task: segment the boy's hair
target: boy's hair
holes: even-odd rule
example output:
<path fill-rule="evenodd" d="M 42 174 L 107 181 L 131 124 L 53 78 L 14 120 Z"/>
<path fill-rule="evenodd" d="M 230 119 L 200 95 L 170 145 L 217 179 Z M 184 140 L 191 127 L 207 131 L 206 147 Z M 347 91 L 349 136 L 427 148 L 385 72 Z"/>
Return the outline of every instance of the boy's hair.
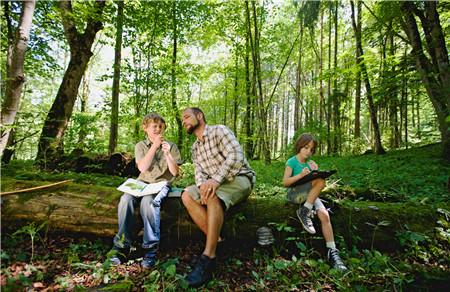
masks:
<path fill-rule="evenodd" d="M 297 152 L 295 153 L 299 153 L 301 149 L 311 142 L 312 140 L 313 144 L 312 153 L 316 153 L 315 152 L 317 145 L 317 141 L 313 135 L 308 133 L 303 133 L 305 134 L 300 135 L 295 144 L 294 149 Z"/>
<path fill-rule="evenodd" d="M 144 116 L 142 123 L 142 126 L 146 126 L 150 123 L 159 123 L 163 124 L 164 128 L 166 127 L 166 123 L 164 119 L 158 114 L 154 112 L 153 112 Z"/>
<path fill-rule="evenodd" d="M 188 107 L 183 111 L 189 110 L 193 112 L 195 116 L 196 115 L 200 113 L 202 114 L 204 122 L 207 123 L 205 114 L 204 113 L 200 108 L 196 107 Z"/>

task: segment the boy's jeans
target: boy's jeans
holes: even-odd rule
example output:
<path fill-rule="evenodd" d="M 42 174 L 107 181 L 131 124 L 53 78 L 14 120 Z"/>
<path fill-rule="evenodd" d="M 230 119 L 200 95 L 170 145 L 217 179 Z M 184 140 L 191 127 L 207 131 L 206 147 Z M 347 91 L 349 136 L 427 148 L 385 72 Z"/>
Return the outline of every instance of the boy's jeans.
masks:
<path fill-rule="evenodd" d="M 170 190 L 170 186 L 165 186 L 156 196 L 150 195 L 144 196 L 140 198 L 135 197 L 129 194 L 124 193 L 121 198 L 118 207 L 118 217 L 119 229 L 117 234 L 114 238 L 114 246 L 118 248 L 129 248 L 132 243 L 132 232 L 134 231 L 135 217 L 135 208 L 140 200 L 140 211 L 143 222 L 144 228 L 143 240 L 142 247 L 150 252 L 156 252 L 158 249 L 160 238 L 160 206 L 162 201 L 168 194 Z"/>

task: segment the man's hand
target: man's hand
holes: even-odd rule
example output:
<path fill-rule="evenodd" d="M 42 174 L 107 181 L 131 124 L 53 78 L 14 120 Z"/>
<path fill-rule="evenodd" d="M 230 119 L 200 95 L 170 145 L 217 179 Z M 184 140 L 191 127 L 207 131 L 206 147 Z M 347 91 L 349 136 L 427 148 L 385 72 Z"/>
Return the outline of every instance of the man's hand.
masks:
<path fill-rule="evenodd" d="M 207 203 L 208 199 L 214 195 L 215 195 L 216 191 L 219 186 L 219 183 L 213 179 L 209 179 L 201 185 L 200 186 L 200 192 L 201 200 L 201 204 L 205 205 Z"/>

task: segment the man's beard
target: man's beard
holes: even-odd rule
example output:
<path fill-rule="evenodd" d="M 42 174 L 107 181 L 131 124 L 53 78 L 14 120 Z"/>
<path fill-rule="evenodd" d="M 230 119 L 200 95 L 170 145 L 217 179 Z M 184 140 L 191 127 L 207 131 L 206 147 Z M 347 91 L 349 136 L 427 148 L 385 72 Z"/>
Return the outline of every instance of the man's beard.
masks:
<path fill-rule="evenodd" d="M 197 122 L 196 124 L 191 126 L 191 127 L 186 128 L 186 130 L 188 134 L 192 134 L 199 126 L 200 124 Z"/>

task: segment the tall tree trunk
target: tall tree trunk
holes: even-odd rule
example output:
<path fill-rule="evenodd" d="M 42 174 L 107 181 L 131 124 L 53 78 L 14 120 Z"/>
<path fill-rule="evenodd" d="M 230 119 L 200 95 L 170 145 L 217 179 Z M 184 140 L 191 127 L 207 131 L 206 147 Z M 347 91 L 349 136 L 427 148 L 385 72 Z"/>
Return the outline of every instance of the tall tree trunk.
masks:
<path fill-rule="evenodd" d="M 389 117 L 391 132 L 390 143 L 391 148 L 397 148 L 400 146 L 398 136 L 399 138 L 398 117 L 398 86 L 391 81 L 389 83 L 389 95 L 388 99 L 389 107 Z M 389 35 L 388 33 L 389 41 L 389 48 L 390 46 L 389 53 L 390 57 L 395 57 L 395 49 L 394 34 L 391 32 L 392 28 L 390 25 Z M 394 65 L 389 74 L 391 76 L 388 78 L 392 79 L 396 71 L 396 67 Z"/>
<path fill-rule="evenodd" d="M 323 43 L 323 31 L 324 33 L 323 24 L 323 10 L 321 10 L 320 13 L 320 46 L 319 75 L 320 82 L 319 91 L 320 98 L 319 115 L 319 124 L 322 126 L 324 113 L 326 114 L 324 93 L 323 82 L 323 56 L 324 52 Z"/>
<path fill-rule="evenodd" d="M 0 135 L 0 156 L 2 155 L 7 145 L 17 112 L 19 108 L 23 85 L 25 81 L 24 66 L 25 55 L 29 39 L 29 35 L 36 3 L 35 0 L 29 0 L 23 2 L 22 10 L 18 26 L 15 35 L 14 40 L 12 40 L 12 30 L 10 21 L 7 15 L 8 29 L 8 43 L 9 41 L 7 56 L 7 70 L 5 94 L 1 108 L 1 115 L 0 120 L 2 127 Z M 5 2 L 5 12 L 10 12 Z"/>
<path fill-rule="evenodd" d="M 223 97 L 224 101 L 223 112 L 224 113 L 223 118 L 222 124 L 226 126 L 227 126 L 227 121 L 228 121 L 227 117 L 228 107 L 228 89 L 227 76 L 227 72 L 225 72 L 224 75 L 224 82 L 225 88 Z"/>
<path fill-rule="evenodd" d="M 265 163 L 270 163 L 270 151 L 268 143 L 269 143 L 267 135 L 267 112 L 264 111 L 264 104 L 262 87 L 261 72 L 260 60 L 259 51 L 259 32 L 258 28 L 257 19 L 256 6 L 255 1 L 251 1 L 252 3 L 253 29 L 254 31 L 252 36 L 251 26 L 252 26 L 251 22 L 249 5 L 248 1 L 245 1 L 245 6 L 246 18 L 248 21 L 247 29 L 249 36 L 251 52 L 252 52 L 253 70 L 253 93 L 256 98 L 256 102 L 257 114 L 259 117 L 259 146 L 262 151 L 258 151 L 258 153 L 263 155 Z"/>
<path fill-rule="evenodd" d="M 235 63 L 235 74 L 233 90 L 233 113 L 232 120 L 233 118 L 232 127 L 234 134 L 235 132 L 236 137 L 238 137 L 237 125 L 238 109 L 239 104 L 238 101 L 238 70 L 239 66 L 238 49 L 236 44 Z"/>
<path fill-rule="evenodd" d="M 111 114 L 109 144 L 108 151 L 110 155 L 114 153 L 117 146 L 118 132 L 119 101 L 120 76 L 121 66 L 121 60 L 122 38 L 123 29 L 124 7 L 124 1 L 118 1 L 117 4 L 118 5 L 117 10 L 116 36 L 115 51 L 113 80 L 112 91 Z"/>
<path fill-rule="evenodd" d="M 82 87 L 81 91 L 80 100 L 80 112 L 81 114 L 85 114 L 87 112 L 88 108 L 88 100 L 90 92 L 89 85 L 89 78 L 90 76 L 89 71 L 89 66 L 87 66 L 85 73 L 83 76 L 81 83 L 81 87 Z M 80 124 L 80 128 L 78 134 L 78 142 L 79 148 L 83 149 L 84 143 L 87 133 L 86 128 L 88 127 L 87 122 L 83 119 L 82 119 Z"/>
<path fill-rule="evenodd" d="M 412 55 L 415 60 L 416 68 L 419 74 L 436 113 L 442 142 L 443 155 L 446 160 L 450 162 L 450 122 L 447 120 L 450 115 L 450 72 L 449 59 L 444 36 L 436 8 L 436 2 L 432 1 L 424 1 L 425 12 L 419 9 L 414 2 L 402 2 L 401 6 L 403 13 L 404 22 L 402 24 L 410 42 L 412 47 Z M 427 57 L 424 52 L 418 28 L 414 14 L 420 18 L 426 41 L 431 61 Z"/>
<path fill-rule="evenodd" d="M 357 60 L 358 66 L 360 67 L 363 79 L 365 84 L 368 103 L 371 120 L 374 136 L 374 148 L 375 146 L 374 152 L 377 154 L 384 154 L 385 152 L 382 146 L 380 133 L 377 118 L 376 109 L 374 105 L 372 93 L 368 74 L 365 63 L 362 59 L 364 53 L 362 47 L 361 34 L 359 33 L 361 30 L 357 28 L 355 18 L 354 7 L 354 3 L 352 0 L 350 1 L 351 7 L 351 11 L 352 23 L 353 29 L 355 33 L 356 43 L 357 48 L 360 52 L 361 58 Z"/>
<path fill-rule="evenodd" d="M 247 29 L 246 36 L 246 40 L 245 55 L 244 59 L 245 63 L 245 89 L 246 99 L 245 124 L 245 134 L 246 138 L 245 143 L 245 151 L 247 159 L 253 159 L 253 142 L 252 119 L 252 112 L 253 106 L 252 101 L 253 99 L 251 93 L 250 68 L 249 64 L 250 52 L 250 46 L 249 41 L 250 35 Z M 246 16 L 245 20 L 247 28 L 249 21 Z"/>
<path fill-rule="evenodd" d="M 182 123 L 177 103 L 176 99 L 177 97 L 177 87 L 176 89 L 177 83 L 177 56 L 178 34 L 177 11 L 177 2 L 173 0 L 173 13 L 172 18 L 173 24 L 173 47 L 171 75 L 171 82 L 172 92 L 171 96 L 172 108 L 174 116 L 176 121 L 178 132 L 178 139 L 177 143 L 181 152 L 183 137 L 183 130 Z"/>
<path fill-rule="evenodd" d="M 257 100 L 258 100 L 260 119 L 260 139 L 262 148 L 263 156 L 265 164 L 270 164 L 271 159 L 271 155 L 270 150 L 267 123 L 267 115 L 268 111 L 265 109 L 264 96 L 262 85 L 261 67 L 260 48 L 259 46 L 260 34 L 258 26 L 256 7 L 256 2 L 252 0 L 252 6 L 254 30 L 254 45 L 255 57 L 254 62 L 256 65 L 256 69 L 258 96 Z"/>
<path fill-rule="evenodd" d="M 358 139 L 361 135 L 360 121 L 361 99 L 361 72 L 359 66 L 357 69 L 355 84 L 356 82 L 355 89 L 355 111 L 354 134 L 354 138 Z M 357 32 L 360 36 L 361 34 L 361 11 L 362 1 L 357 1 L 357 22 L 356 26 Z M 360 59 L 360 52 L 357 48 L 355 54 L 356 62 L 358 63 Z"/>
<path fill-rule="evenodd" d="M 296 73 L 296 87 L 294 107 L 294 134 L 295 132 L 296 134 L 300 127 L 300 108 L 301 96 L 302 66 L 302 62 L 303 50 L 302 46 L 303 42 L 303 17 L 301 17 L 299 28 L 299 33 L 300 37 L 298 53 L 298 61 Z"/>
<path fill-rule="evenodd" d="M 70 61 L 63 78 L 56 97 L 44 123 L 43 129 L 40 138 L 38 148 L 37 161 L 42 161 L 58 159 L 58 155 L 63 153 L 62 147 L 63 137 L 73 110 L 73 108 L 78 92 L 79 86 L 87 65 L 92 55 L 91 48 L 97 32 L 103 28 L 103 23 L 99 19 L 102 14 L 105 3 L 104 1 L 95 1 L 95 16 L 91 15 L 87 21 L 86 27 L 84 33 L 79 33 L 73 19 L 72 2 L 68 1 L 56 2 L 60 9 L 62 21 L 66 38 L 70 48 Z"/>
<path fill-rule="evenodd" d="M 135 75 L 133 80 L 134 84 L 134 93 L 132 98 L 133 100 L 134 111 L 133 134 L 135 141 L 141 140 L 140 133 L 141 125 L 140 120 L 142 119 L 141 112 L 142 95 L 141 90 L 141 83 L 142 69 L 141 65 L 142 57 L 141 51 L 136 49 L 132 48 L 132 56 L 134 71 L 134 75 Z"/>
<path fill-rule="evenodd" d="M 341 133 L 340 126 L 340 116 L 339 112 L 340 104 L 340 96 L 338 88 L 337 60 L 338 48 L 338 7 L 339 5 L 337 1 L 333 1 L 335 7 L 333 21 L 334 19 L 334 50 L 333 54 L 334 56 L 333 60 L 334 64 L 333 91 L 333 124 L 334 128 L 333 143 L 332 153 L 338 153 L 340 146 L 340 137 Z"/>
<path fill-rule="evenodd" d="M 332 105 L 331 98 L 331 75 L 328 76 L 327 85 L 327 113 L 326 117 L 327 121 L 327 153 L 329 156 L 332 152 L 332 148 L 331 125 L 331 116 L 332 112 L 331 105 Z M 332 18 L 332 2 L 329 2 L 328 34 L 328 72 L 332 71 L 331 70 L 331 40 Z"/>

